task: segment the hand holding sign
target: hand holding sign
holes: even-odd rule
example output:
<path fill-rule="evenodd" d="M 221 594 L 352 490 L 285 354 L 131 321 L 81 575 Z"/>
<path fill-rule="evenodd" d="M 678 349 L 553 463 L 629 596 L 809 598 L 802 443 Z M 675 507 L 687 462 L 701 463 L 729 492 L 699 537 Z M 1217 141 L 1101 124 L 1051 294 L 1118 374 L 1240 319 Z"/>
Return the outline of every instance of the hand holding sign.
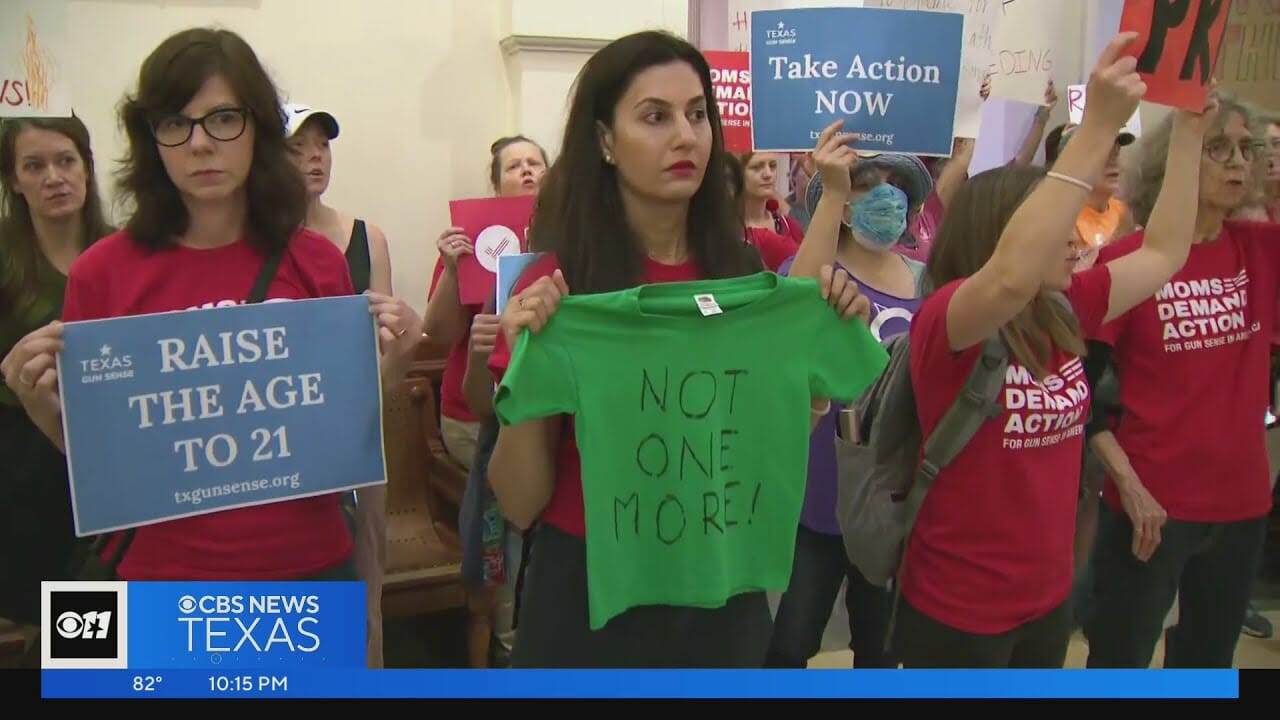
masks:
<path fill-rule="evenodd" d="M 447 267 L 456 270 L 458 259 L 464 255 L 473 254 L 474 250 L 471 240 L 464 233 L 464 229 L 457 227 L 450 227 L 443 230 L 437 239 L 437 247 Z"/>
<path fill-rule="evenodd" d="M 1202 144 L 1204 135 L 1215 120 L 1219 109 L 1219 98 L 1217 92 L 1217 79 L 1210 81 L 1209 91 L 1201 110 L 1195 111 L 1184 109 L 1177 111 L 1174 121 L 1175 136 L 1182 137 L 1186 132 L 1189 140 L 1194 139 L 1195 144 Z"/>
<path fill-rule="evenodd" d="M 6 384 L 13 392 L 38 427 L 47 434 L 59 435 L 61 431 L 59 419 L 61 414 L 56 367 L 56 356 L 63 348 L 63 326 L 61 322 L 54 321 L 29 333 L 17 342 L 0 363 L 0 371 Z M 50 437 L 54 442 L 58 442 L 55 437 Z"/>
<path fill-rule="evenodd" d="M 540 332 L 546 325 L 558 307 L 561 298 L 570 293 L 561 271 L 557 269 L 552 276 L 540 278 L 520 293 L 512 297 L 502 314 L 500 322 L 509 349 L 514 349 L 523 329 L 527 328 L 534 333 Z"/>
<path fill-rule="evenodd" d="M 858 153 L 850 146 L 859 139 L 857 134 L 839 132 L 845 121 L 840 120 L 833 123 L 823 130 L 815 147 L 812 159 L 819 170 L 823 185 L 824 198 L 829 192 L 834 197 L 843 200 L 848 198 L 852 190 L 851 185 L 850 170 L 859 160 Z"/>
<path fill-rule="evenodd" d="M 1135 32 L 1124 32 L 1113 38 L 1103 50 L 1087 84 L 1088 101 L 1080 125 L 1097 128 L 1102 134 L 1113 135 L 1123 128 L 1138 107 L 1148 87 L 1137 71 L 1137 59 L 1129 54 L 1123 54 L 1139 36 Z"/>

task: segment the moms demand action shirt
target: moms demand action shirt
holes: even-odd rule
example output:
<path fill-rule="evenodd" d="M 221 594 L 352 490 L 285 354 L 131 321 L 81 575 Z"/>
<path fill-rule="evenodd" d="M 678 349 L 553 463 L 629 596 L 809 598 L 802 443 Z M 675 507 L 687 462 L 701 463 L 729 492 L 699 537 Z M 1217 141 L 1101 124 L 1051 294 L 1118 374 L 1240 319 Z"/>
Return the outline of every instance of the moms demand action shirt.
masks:
<path fill-rule="evenodd" d="M 139 527 L 119 567 L 119 575 L 125 580 L 278 580 L 300 578 L 340 564 L 352 553 L 353 544 L 336 493 L 179 519 Z M 134 241 L 125 230 L 96 242 L 78 258 L 70 269 L 62 319 L 68 322 L 237 305 L 246 302 L 264 259 L 244 241 L 204 251 L 180 246 L 151 252 Z M 329 240 L 313 232 L 301 229 L 293 238 L 266 295 L 268 300 L 308 299 L 355 294 L 345 258 Z M 137 462 L 151 462 L 150 458 L 138 457 Z"/>
<path fill-rule="evenodd" d="M 573 414 L 581 457 L 591 626 L 597 629 L 628 608 L 644 605 L 718 607 L 745 590 L 786 589 L 790 579 L 795 533 L 805 489 L 811 396 L 851 400 L 885 367 L 887 355 L 860 320 L 844 322 L 821 297 L 817 282 L 763 273 L 736 279 L 652 285 L 604 294 L 565 297 L 543 332 L 522 336 L 494 400 L 495 413 L 507 426 L 556 414 Z"/>
<path fill-rule="evenodd" d="M 1106 326 L 1099 338 L 1111 344 L 1123 411 L 1114 433 L 1141 481 L 1172 519 L 1197 522 L 1227 522 L 1260 517 L 1271 510 L 1271 490 L 1263 419 L 1270 403 L 1270 354 L 1277 302 L 1277 275 L 1280 270 L 1280 225 L 1229 220 L 1216 240 L 1193 245 L 1186 263 L 1158 293 Z M 1141 232 L 1104 248 L 1098 262 L 1110 261 L 1140 247 Z M 1104 499 L 1113 509 L 1122 508 L 1113 482 L 1104 484 Z"/>
<path fill-rule="evenodd" d="M 1002 412 L 984 423 L 963 451 L 939 475 L 925 498 L 907 546 L 901 590 L 912 606 L 935 620 L 970 634 L 999 634 L 1043 616 L 1067 600 L 1073 576 L 1073 547 L 1084 433 L 1091 398 L 1081 359 L 1054 347 L 1046 365 L 1048 375 L 1039 381 L 1011 355 L 999 401 Z M 942 287 L 925 300 L 910 327 L 910 370 L 924 438 L 929 436 L 952 404 L 981 355 L 981 344 L 953 353 L 948 341 L 947 309 L 962 279 Z M 1066 294 L 1086 336 L 1097 331 L 1107 314 L 1111 282 L 1108 268 L 1101 266 L 1076 274 Z"/>

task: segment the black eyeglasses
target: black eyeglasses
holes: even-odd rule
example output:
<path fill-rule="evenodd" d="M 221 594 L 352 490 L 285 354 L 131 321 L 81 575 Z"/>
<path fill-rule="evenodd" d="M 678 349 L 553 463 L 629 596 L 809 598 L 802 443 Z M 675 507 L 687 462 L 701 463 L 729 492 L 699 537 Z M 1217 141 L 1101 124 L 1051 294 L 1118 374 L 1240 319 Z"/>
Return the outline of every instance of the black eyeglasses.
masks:
<path fill-rule="evenodd" d="M 242 108 L 218 109 L 199 118 L 193 118 L 180 114 L 175 114 L 163 117 L 153 125 L 153 134 L 158 144 L 168 147 L 176 147 L 185 144 L 191 137 L 196 126 L 202 127 L 205 133 L 215 140 L 226 142 L 232 141 L 240 137 L 247 127 L 248 111 Z"/>
<path fill-rule="evenodd" d="M 1224 138 L 1206 144 L 1205 150 L 1211 160 L 1218 163 L 1225 163 L 1231 160 L 1238 148 L 1242 158 L 1246 163 L 1254 161 L 1261 150 L 1265 147 L 1265 143 L 1256 142 L 1251 140 L 1241 142 L 1237 145 Z"/>

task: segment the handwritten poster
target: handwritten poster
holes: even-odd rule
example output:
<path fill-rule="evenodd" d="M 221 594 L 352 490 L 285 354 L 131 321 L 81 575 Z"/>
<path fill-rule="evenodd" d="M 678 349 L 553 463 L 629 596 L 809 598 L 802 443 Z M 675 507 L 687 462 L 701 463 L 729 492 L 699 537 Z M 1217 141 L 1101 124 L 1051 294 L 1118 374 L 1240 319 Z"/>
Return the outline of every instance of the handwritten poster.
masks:
<path fill-rule="evenodd" d="M 1055 51 L 1056 39 L 1068 25 L 1069 9 L 1066 3 L 1074 3 L 1080 0 L 1004 0 L 1001 5 L 1003 15 L 996 31 L 996 61 L 993 68 L 992 95 L 1024 103 L 1043 105 L 1046 87 L 1053 75 L 1057 59 Z"/>
<path fill-rule="evenodd" d="M 843 118 L 846 131 L 860 133 L 854 147 L 865 151 L 947 156 L 951 154 L 964 18 L 959 14 L 861 8 L 808 8 L 754 13 L 757 22 L 751 49 L 753 147 L 762 152 L 809 151 L 825 127 Z"/>
<path fill-rule="evenodd" d="M 72 100 L 67 70 L 69 63 L 67 0 L 3 0 L 0 4 L 0 117 L 69 117 L 72 113 Z"/>
<path fill-rule="evenodd" d="M 366 297 L 359 296 L 282 302 L 67 323 L 58 368 L 76 533 L 82 536 L 178 518 L 331 493 L 385 483 L 378 344 Z"/>
<path fill-rule="evenodd" d="M 713 87 L 722 124 L 725 149 L 732 153 L 748 153 L 752 151 L 751 136 L 751 91 L 749 54 L 745 52 L 705 51 L 704 55 L 710 65 Z"/>
<path fill-rule="evenodd" d="M 1195 110 L 1202 108 L 1226 30 L 1231 0 L 1193 0 L 1171 3 L 1166 0 L 1126 0 L 1121 20 L 1120 32 L 1137 31 L 1140 37 L 1125 53 L 1137 57 L 1139 71 L 1147 85 L 1146 102 Z"/>
<path fill-rule="evenodd" d="M 1067 89 L 1068 112 L 1069 122 L 1076 125 L 1082 122 L 1087 95 L 1087 85 L 1070 85 Z M 1122 129 L 1122 131 L 1131 133 L 1135 137 L 1141 137 L 1141 122 L 1140 109 L 1135 111 L 1133 115 Z"/>
<path fill-rule="evenodd" d="M 458 260 L 459 299 L 463 305 L 483 305 L 493 294 L 499 257 L 520 254 L 526 249 L 527 233 L 535 203 L 535 196 L 514 196 L 454 200 L 450 202 L 451 221 L 454 226 L 462 229 L 473 245 L 473 253 L 461 256 Z"/>
<path fill-rule="evenodd" d="M 959 13 L 964 15 L 964 39 L 961 58 L 961 70 L 956 107 L 954 132 L 957 137 L 975 138 L 979 136 L 982 114 L 981 86 L 987 74 L 996 63 L 996 34 L 1002 15 L 1002 0 L 865 0 L 865 7 L 922 11 Z"/>
<path fill-rule="evenodd" d="M 1218 75 L 1222 88 L 1238 97 L 1274 111 L 1280 111 L 1280 0 L 1236 0 L 1232 5 L 1219 62 Z"/>

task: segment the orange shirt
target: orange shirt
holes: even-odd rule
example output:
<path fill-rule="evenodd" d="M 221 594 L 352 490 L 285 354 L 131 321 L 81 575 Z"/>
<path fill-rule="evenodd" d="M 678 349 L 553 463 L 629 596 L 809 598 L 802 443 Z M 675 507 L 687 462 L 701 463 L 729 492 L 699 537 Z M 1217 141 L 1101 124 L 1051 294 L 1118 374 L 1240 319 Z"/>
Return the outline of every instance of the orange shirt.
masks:
<path fill-rule="evenodd" d="M 1075 270 L 1080 271 L 1093 265 L 1096 260 L 1098 251 L 1113 240 L 1127 212 L 1127 208 L 1123 202 L 1114 197 L 1109 200 L 1106 209 L 1099 211 L 1088 205 L 1083 207 L 1076 221 L 1076 238 L 1077 248 L 1082 255 Z"/>

